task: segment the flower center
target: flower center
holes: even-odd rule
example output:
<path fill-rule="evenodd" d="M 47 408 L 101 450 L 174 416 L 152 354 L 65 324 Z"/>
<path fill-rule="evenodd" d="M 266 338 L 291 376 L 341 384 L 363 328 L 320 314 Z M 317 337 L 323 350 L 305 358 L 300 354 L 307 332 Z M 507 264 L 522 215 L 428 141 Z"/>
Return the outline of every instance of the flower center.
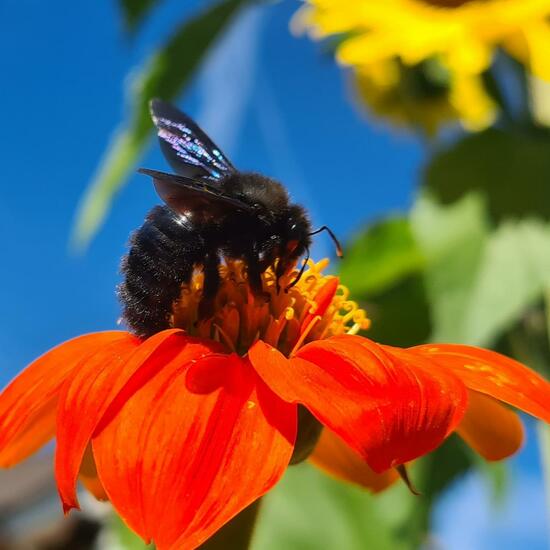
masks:
<path fill-rule="evenodd" d="M 230 350 L 244 355 L 256 340 L 260 339 L 277 348 L 286 355 L 290 355 L 305 343 L 344 333 L 355 333 L 370 326 L 370 321 L 363 310 L 354 302 L 348 299 L 349 293 L 347 288 L 340 284 L 337 277 L 321 273 L 330 263 L 326 259 L 316 263 L 308 261 L 307 268 L 298 283 L 286 292 L 282 289 L 277 293 L 276 280 L 273 270 L 269 269 L 262 275 L 264 296 L 254 296 L 248 284 L 244 263 L 237 261 L 229 261 L 220 269 L 221 283 L 214 305 L 214 315 L 209 319 L 198 321 L 198 313 L 204 278 L 202 272 L 196 271 L 190 284 L 183 286 L 179 300 L 174 305 L 171 320 L 172 327 L 183 329 L 191 335 L 218 340 Z M 294 271 L 280 278 L 280 287 L 284 290 L 295 278 L 298 272 Z"/>

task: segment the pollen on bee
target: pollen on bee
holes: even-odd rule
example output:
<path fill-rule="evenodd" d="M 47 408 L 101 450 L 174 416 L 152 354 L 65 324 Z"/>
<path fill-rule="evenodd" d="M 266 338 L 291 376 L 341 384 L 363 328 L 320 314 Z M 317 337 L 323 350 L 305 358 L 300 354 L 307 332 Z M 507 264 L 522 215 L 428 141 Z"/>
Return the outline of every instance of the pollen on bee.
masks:
<path fill-rule="evenodd" d="M 256 340 L 261 339 L 288 356 L 309 342 L 340 334 L 354 334 L 369 327 L 370 323 L 365 311 L 349 298 L 349 291 L 335 276 L 322 274 L 329 264 L 328 259 L 316 263 L 309 260 L 302 278 L 287 292 L 277 290 L 276 277 L 272 268 L 262 274 L 263 296 L 255 296 L 248 283 L 245 264 L 240 261 L 229 261 L 220 268 L 221 285 L 214 300 L 213 315 L 206 320 L 199 320 L 199 305 L 201 301 L 204 276 L 200 271 L 195 272 L 190 283 L 182 287 L 179 299 L 174 305 L 170 325 L 186 330 L 189 334 L 217 340 L 230 351 L 244 355 Z M 282 289 L 296 277 L 297 269 L 283 276 L 279 282 Z"/>

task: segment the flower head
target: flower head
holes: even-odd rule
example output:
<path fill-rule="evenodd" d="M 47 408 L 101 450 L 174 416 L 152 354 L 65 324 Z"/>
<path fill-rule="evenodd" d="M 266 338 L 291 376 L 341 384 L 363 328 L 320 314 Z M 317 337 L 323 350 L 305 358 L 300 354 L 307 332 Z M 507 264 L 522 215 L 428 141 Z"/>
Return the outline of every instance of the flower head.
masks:
<path fill-rule="evenodd" d="M 546 79 L 550 79 L 550 64 L 546 54 L 550 37 L 548 18 L 550 14 L 550 2 L 545 0 L 376 0 L 367 2 L 363 0 L 309 0 L 295 20 L 295 26 L 310 29 L 313 36 L 321 38 L 331 35 L 342 35 L 337 54 L 339 62 L 371 75 L 382 63 L 389 67 L 398 62 L 413 68 L 427 61 L 439 63 L 448 74 L 446 98 L 464 124 L 471 129 L 480 129 L 493 121 L 495 107 L 483 87 L 481 76 L 490 66 L 497 48 L 503 48 L 525 65 L 535 74 Z M 403 79 L 399 76 L 399 85 L 403 86 Z"/>
<path fill-rule="evenodd" d="M 459 79 L 453 74 L 437 59 L 430 59 L 410 67 L 397 58 L 390 58 L 379 61 L 354 67 L 352 74 L 359 101 L 366 106 L 373 114 L 398 126 L 423 130 L 429 136 L 435 136 L 439 128 L 449 123 L 459 120 L 467 129 L 475 131 L 485 128 L 494 120 L 496 112 L 494 103 L 486 93 L 480 75 L 469 75 Z"/>
<path fill-rule="evenodd" d="M 206 321 L 196 321 L 203 275 L 197 273 L 173 308 L 172 327 L 143 340 L 121 330 L 77 337 L 51 350 L 28 367 L 0 394 L 0 465 L 9 466 L 25 459 L 55 435 L 57 442 L 54 474 L 65 511 L 78 506 L 76 487 L 78 477 L 99 499 L 108 499 L 132 529 L 161 548 L 195 548 L 278 481 L 292 458 L 297 436 L 299 407 L 306 408 L 325 428 L 312 458 L 315 463 L 336 474 L 380 491 L 397 477 L 393 469 L 436 448 L 454 430 L 487 459 L 500 459 L 514 452 L 522 442 L 522 429 L 516 415 L 496 401 L 503 401 L 550 422 L 550 384 L 517 362 L 492 352 L 466 346 L 437 344 L 404 349 L 380 345 L 356 334 L 370 323 L 335 276 L 322 275 L 327 262 L 311 263 L 301 280 L 288 293 L 277 292 L 273 273 L 268 270 L 263 276 L 265 298 L 253 297 L 240 263 L 230 262 L 223 268 L 221 288 L 216 298 L 214 317 Z"/>

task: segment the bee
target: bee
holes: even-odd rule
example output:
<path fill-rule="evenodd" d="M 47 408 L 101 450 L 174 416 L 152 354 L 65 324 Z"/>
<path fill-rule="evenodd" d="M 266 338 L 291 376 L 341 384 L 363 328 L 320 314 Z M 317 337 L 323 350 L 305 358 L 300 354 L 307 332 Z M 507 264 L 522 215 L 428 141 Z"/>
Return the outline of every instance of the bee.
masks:
<path fill-rule="evenodd" d="M 220 286 L 219 266 L 223 260 L 243 260 L 251 292 L 258 298 L 267 297 L 262 288 L 262 273 L 271 267 L 275 273 L 278 291 L 287 291 L 300 279 L 307 261 L 312 236 L 326 230 L 336 244 L 338 255 L 342 255 L 340 245 L 331 230 L 325 226 L 313 231 L 305 208 L 291 202 L 287 191 L 281 183 L 259 174 L 238 171 L 223 153 L 193 120 L 168 103 L 155 99 L 150 102 L 151 115 L 158 132 L 161 150 L 176 174 L 146 169 L 138 171 L 151 177 L 156 190 L 164 205 L 154 207 L 147 215 L 143 225 L 131 235 L 129 251 L 122 262 L 123 281 L 117 290 L 123 309 L 123 320 L 134 333 L 145 338 L 168 327 L 173 306 L 180 296 L 182 285 L 189 283 L 195 269 L 202 269 L 204 278 L 201 301 L 199 305 L 199 319 L 206 319 L 213 314 L 213 303 Z M 307 256 L 296 278 L 284 290 L 279 287 L 280 278 L 292 269 L 303 254 Z"/>

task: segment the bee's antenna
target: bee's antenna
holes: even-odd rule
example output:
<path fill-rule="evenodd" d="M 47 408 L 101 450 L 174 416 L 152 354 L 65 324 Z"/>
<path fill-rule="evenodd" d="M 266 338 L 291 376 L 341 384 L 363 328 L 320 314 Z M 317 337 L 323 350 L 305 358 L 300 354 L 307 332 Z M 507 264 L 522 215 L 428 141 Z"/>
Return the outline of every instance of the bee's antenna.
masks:
<path fill-rule="evenodd" d="M 325 225 L 317 229 L 307 235 L 312 236 L 319 233 L 323 231 L 325 231 L 329 234 L 333 241 L 336 247 L 336 251 L 337 255 L 339 258 L 343 258 L 343 250 L 341 245 L 339 241 L 335 235 L 332 231 L 328 226 Z"/>
<path fill-rule="evenodd" d="M 285 293 L 286 293 L 293 287 L 298 283 L 302 276 L 309 260 L 310 256 L 310 252 L 308 247 L 306 247 L 306 257 L 297 276 L 296 277 L 285 289 Z"/>

